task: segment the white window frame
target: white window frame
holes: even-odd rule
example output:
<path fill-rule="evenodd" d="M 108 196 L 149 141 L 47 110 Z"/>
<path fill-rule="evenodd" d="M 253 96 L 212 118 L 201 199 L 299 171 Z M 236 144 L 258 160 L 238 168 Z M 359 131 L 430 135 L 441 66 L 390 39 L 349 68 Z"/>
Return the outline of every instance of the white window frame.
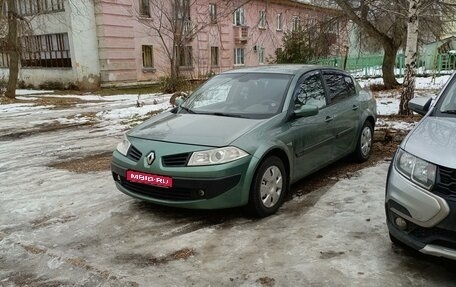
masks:
<path fill-rule="evenodd" d="M 217 7 L 215 3 L 209 3 L 209 13 L 210 23 L 213 23 L 211 24 L 217 23 Z"/>
<path fill-rule="evenodd" d="M 236 66 L 240 66 L 245 65 L 245 48 L 234 48 L 234 65 Z"/>
<path fill-rule="evenodd" d="M 283 27 L 283 14 L 281 13 L 277 13 L 276 18 L 276 30 L 278 31 L 282 31 Z"/>
<path fill-rule="evenodd" d="M 259 64 L 265 64 L 265 48 L 260 46 L 260 47 L 256 48 L 258 49 L 258 56 Z"/>
<path fill-rule="evenodd" d="M 178 52 L 180 53 L 179 63 L 179 67 L 193 67 L 193 47 L 190 45 L 186 46 L 182 46 Z"/>
<path fill-rule="evenodd" d="M 243 7 L 239 7 L 241 8 L 236 9 L 233 14 L 233 24 L 236 26 L 245 26 L 245 10 Z"/>
<path fill-rule="evenodd" d="M 264 10 L 260 10 L 259 13 L 259 18 L 258 27 L 261 29 L 265 29 L 266 27 L 266 11 Z"/>
<path fill-rule="evenodd" d="M 142 55 L 143 69 L 154 69 L 154 52 L 153 45 L 142 45 Z M 150 65 L 148 65 L 146 64 L 146 60 L 145 56 L 146 52 L 145 49 L 150 49 Z"/>
<path fill-rule="evenodd" d="M 211 66 L 214 67 L 218 67 L 220 64 L 220 59 L 219 53 L 220 55 L 220 50 L 218 46 L 211 46 Z M 215 59 L 216 63 L 213 63 L 213 59 Z M 214 58 L 214 51 L 216 51 L 215 56 Z"/>
<path fill-rule="evenodd" d="M 300 17 L 298 16 L 293 16 L 292 19 L 292 23 L 291 30 L 292 32 L 297 31 L 300 29 Z"/>
<path fill-rule="evenodd" d="M 139 16 L 143 18 L 151 18 L 150 1 L 148 0 L 139 0 Z"/>

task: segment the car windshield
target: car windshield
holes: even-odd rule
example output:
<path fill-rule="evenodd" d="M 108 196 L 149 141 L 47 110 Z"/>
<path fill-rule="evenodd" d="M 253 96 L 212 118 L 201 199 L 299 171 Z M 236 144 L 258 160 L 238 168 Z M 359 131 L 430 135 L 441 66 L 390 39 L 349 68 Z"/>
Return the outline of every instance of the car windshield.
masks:
<path fill-rule="evenodd" d="M 230 73 L 216 76 L 211 79 L 193 93 L 189 99 L 181 106 L 179 113 L 210 114 L 220 116 L 255 118 L 267 118 L 277 114 L 281 111 L 283 103 L 292 75 L 260 73 Z"/>
<path fill-rule="evenodd" d="M 440 113 L 456 116 L 456 77 L 454 77 L 444 93 L 445 93 L 439 109 Z"/>

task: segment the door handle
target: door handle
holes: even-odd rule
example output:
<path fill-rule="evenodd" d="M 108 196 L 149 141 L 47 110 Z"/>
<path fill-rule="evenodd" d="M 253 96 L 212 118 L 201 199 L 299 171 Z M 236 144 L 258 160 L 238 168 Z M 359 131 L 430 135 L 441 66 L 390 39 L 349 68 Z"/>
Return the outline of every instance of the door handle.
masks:
<path fill-rule="evenodd" d="M 359 107 L 359 105 L 353 105 L 352 108 L 353 110 L 357 110 Z"/>
<path fill-rule="evenodd" d="M 327 123 L 332 121 L 334 118 L 335 117 L 328 116 L 325 118 L 325 122 L 327 122 Z"/>

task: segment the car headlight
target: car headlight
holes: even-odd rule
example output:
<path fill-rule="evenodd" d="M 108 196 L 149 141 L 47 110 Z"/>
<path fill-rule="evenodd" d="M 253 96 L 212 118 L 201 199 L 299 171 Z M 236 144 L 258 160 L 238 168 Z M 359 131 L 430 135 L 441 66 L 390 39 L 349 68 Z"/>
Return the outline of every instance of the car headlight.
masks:
<path fill-rule="evenodd" d="M 128 139 L 126 135 L 124 135 L 122 140 L 117 146 L 117 151 L 125 156 L 126 156 L 129 149 L 131 145 L 131 144 Z"/>
<path fill-rule="evenodd" d="M 225 163 L 240 159 L 248 155 L 246 152 L 238 148 L 229 146 L 229 147 L 219 148 L 215 149 L 193 152 L 187 165 L 190 166 L 194 166 L 213 165 Z"/>
<path fill-rule="evenodd" d="M 413 182 L 422 187 L 430 191 L 435 182 L 436 174 L 436 165 L 433 164 L 414 156 L 401 149 L 399 149 L 398 153 L 395 158 L 395 165 L 398 171 L 403 175 Z"/>

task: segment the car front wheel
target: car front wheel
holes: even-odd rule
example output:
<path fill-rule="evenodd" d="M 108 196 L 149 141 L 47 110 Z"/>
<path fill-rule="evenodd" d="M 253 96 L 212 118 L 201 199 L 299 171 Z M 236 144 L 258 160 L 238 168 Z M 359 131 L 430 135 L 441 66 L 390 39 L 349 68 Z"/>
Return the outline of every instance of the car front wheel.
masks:
<path fill-rule="evenodd" d="M 272 156 L 265 159 L 258 168 L 255 175 L 250 193 L 248 208 L 248 211 L 253 215 L 257 217 L 266 217 L 276 212 L 283 202 L 284 195 L 288 187 L 288 177 L 283 163 L 281 159 L 275 156 Z"/>

